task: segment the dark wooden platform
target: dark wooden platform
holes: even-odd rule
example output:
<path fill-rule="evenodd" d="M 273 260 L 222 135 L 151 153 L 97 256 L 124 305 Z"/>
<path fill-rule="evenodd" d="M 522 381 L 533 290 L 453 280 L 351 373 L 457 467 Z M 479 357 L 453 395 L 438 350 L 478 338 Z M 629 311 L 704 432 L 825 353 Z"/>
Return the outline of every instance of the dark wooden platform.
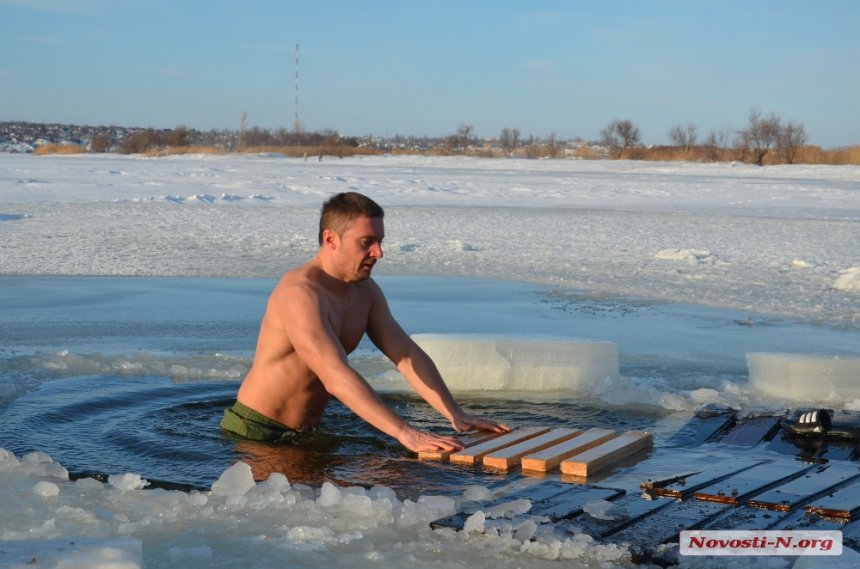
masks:
<path fill-rule="evenodd" d="M 784 427 L 803 410 L 747 413 L 712 406 L 701 408 L 675 436 L 657 445 L 635 463 L 618 463 L 605 471 L 597 482 L 575 483 L 561 475 L 538 478 L 514 471 L 510 492 L 500 491 L 492 501 L 466 503 L 456 515 L 431 522 L 431 527 L 473 531 L 475 527 L 517 527 L 529 519 L 560 539 L 584 532 L 600 543 L 611 543 L 627 548 L 635 561 L 670 565 L 678 562 L 678 536 L 682 530 L 705 529 L 783 530 L 813 529 L 842 531 L 844 546 L 860 550 L 860 439 L 839 434 L 795 434 Z M 857 422 L 860 414 L 842 413 L 846 423 Z M 480 516 L 480 524 L 470 523 L 471 516 Z"/>

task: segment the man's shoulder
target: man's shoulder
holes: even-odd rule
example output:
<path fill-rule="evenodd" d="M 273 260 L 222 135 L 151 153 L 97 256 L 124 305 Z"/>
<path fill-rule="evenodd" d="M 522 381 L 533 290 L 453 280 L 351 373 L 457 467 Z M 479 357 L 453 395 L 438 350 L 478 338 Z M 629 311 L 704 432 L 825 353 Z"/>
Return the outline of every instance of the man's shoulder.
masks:
<path fill-rule="evenodd" d="M 307 271 L 299 270 L 302 268 L 298 268 L 285 273 L 279 280 L 272 292 L 272 297 L 280 297 L 286 295 L 292 296 L 301 295 L 315 297 L 321 295 L 321 288 L 318 282 L 313 279 Z"/>

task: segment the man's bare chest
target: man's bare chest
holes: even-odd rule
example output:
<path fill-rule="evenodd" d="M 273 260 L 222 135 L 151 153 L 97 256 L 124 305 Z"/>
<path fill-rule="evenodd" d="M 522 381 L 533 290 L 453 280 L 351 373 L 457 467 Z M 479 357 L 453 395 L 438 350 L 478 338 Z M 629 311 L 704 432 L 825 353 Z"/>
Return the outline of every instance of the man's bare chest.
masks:
<path fill-rule="evenodd" d="M 361 298 L 350 302 L 346 299 L 339 302 L 333 302 L 330 307 L 329 316 L 329 322 L 333 331 L 346 352 L 350 353 L 355 350 L 367 329 L 370 310 L 370 302 L 361 302 Z"/>

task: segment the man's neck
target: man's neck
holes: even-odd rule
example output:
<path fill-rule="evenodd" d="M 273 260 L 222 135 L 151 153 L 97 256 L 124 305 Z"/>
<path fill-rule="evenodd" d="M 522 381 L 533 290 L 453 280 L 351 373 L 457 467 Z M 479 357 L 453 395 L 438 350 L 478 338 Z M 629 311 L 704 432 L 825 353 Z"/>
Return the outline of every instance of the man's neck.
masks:
<path fill-rule="evenodd" d="M 322 257 L 319 253 L 311 262 L 316 270 L 316 281 L 325 289 L 335 294 L 340 295 L 346 294 L 351 287 L 352 283 L 344 279 L 337 276 L 335 272 Z"/>

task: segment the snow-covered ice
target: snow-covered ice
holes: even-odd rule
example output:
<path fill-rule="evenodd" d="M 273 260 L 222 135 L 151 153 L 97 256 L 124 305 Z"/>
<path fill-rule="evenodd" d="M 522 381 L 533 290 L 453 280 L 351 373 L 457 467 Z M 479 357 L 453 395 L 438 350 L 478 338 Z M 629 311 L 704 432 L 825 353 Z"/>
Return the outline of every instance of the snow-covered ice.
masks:
<path fill-rule="evenodd" d="M 372 157 L 317 162 L 271 156 L 178 156 L 152 159 L 133 156 L 44 156 L 0 154 L 0 273 L 11 274 L 273 277 L 314 253 L 318 209 L 324 198 L 339 191 L 358 190 L 371 196 L 387 209 L 385 259 L 377 273 L 471 276 L 561 285 L 597 294 L 638 296 L 851 324 L 860 321 L 857 294 L 860 272 L 858 222 L 860 218 L 860 166 L 757 166 L 752 165 L 553 160 L 549 161 L 462 158 Z"/>
<path fill-rule="evenodd" d="M 860 166 L 754 166 L 738 164 L 499 160 L 384 156 L 308 162 L 271 155 L 179 156 L 153 159 L 118 155 L 44 156 L 0 154 L 0 275 L 87 275 L 273 278 L 314 254 L 318 208 L 328 195 L 349 189 L 367 193 L 386 208 L 385 260 L 378 266 L 378 274 L 475 277 L 552 285 L 597 299 L 624 297 L 735 310 L 764 316 L 737 323 L 754 327 L 770 318 L 795 318 L 856 336 L 860 321 Z M 431 496 L 402 501 L 387 488 L 306 487 L 277 474 L 256 483 L 244 462 L 228 468 L 208 492 L 151 489 L 137 473 L 114 473 L 106 483 L 87 478 L 71 481 L 65 468 L 41 452 L 18 457 L 0 449 L 0 566 L 126 567 L 345 566 L 412 567 L 600 567 L 629 565 L 623 550 L 593 543 L 586 535 L 561 540 L 528 527 L 492 526 L 494 512 L 483 512 L 468 523 L 474 529 L 496 528 L 484 534 L 431 531 L 427 522 L 453 512 L 459 502 L 488 495 L 488 489 L 466 488 L 461 496 Z M 653 404 L 686 409 L 694 399 L 718 395 L 715 389 L 692 390 L 683 402 L 665 391 L 610 372 L 588 395 L 621 405 Z M 120 366 L 129 373 L 154 369 L 146 355 L 119 358 L 63 353 L 45 357 L 46 366 Z M 210 373 L 237 378 L 237 363 L 229 356 Z M 200 371 L 193 358 L 177 357 L 164 368 Z M 822 343 L 810 337 L 810 353 L 789 353 L 792 358 L 814 362 Z M 592 504 L 595 516 L 609 515 L 605 504 Z M 16 397 L 0 385 L 1 401 Z"/>

